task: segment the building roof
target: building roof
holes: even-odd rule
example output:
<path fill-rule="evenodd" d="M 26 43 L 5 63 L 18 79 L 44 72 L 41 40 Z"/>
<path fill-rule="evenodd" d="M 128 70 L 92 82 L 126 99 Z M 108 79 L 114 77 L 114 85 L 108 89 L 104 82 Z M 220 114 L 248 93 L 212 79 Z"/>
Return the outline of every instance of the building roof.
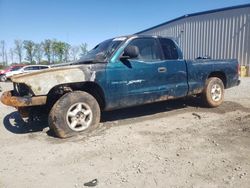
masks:
<path fill-rule="evenodd" d="M 201 15 L 208 14 L 212 13 L 219 12 L 227 10 L 237 9 L 241 8 L 250 7 L 250 4 L 243 4 L 245 5 L 240 5 L 228 7 L 216 9 L 200 12 L 189 14 L 184 15 L 179 17 L 163 23 L 150 28 L 144 30 L 137 33 L 135 34 L 140 34 L 147 31 L 154 29 L 158 27 L 160 27 L 167 24 L 180 20 L 185 18 L 190 17 Z"/>

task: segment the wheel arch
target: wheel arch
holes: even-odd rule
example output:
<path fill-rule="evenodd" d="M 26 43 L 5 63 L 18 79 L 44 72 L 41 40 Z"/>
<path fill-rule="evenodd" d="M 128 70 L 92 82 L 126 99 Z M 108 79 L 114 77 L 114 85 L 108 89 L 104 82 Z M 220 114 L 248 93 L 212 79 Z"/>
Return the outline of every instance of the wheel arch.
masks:
<path fill-rule="evenodd" d="M 226 74 L 222 71 L 213 71 L 215 72 L 211 72 L 208 76 L 207 79 L 211 78 L 212 77 L 216 77 L 222 80 L 223 84 L 226 89 L 227 85 L 227 79 Z"/>
<path fill-rule="evenodd" d="M 100 85 L 94 82 L 86 81 L 88 82 L 71 83 L 58 85 L 53 87 L 49 92 L 47 96 L 47 104 L 51 106 L 52 107 L 55 102 L 62 96 L 66 93 L 73 91 L 83 91 L 88 93 L 94 97 L 97 101 L 99 105 L 101 110 L 102 110 L 105 108 L 106 104 L 104 91 Z"/>

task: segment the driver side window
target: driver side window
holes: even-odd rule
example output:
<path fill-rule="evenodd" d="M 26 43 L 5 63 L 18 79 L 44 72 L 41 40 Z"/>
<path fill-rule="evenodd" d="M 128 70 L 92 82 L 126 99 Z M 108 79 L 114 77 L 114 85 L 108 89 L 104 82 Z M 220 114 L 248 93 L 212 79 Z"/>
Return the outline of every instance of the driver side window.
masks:
<path fill-rule="evenodd" d="M 160 50 L 157 42 L 156 39 L 152 38 L 139 38 L 131 41 L 128 46 L 134 46 L 138 47 L 139 53 L 138 57 L 136 59 L 144 61 L 152 61 L 159 60 L 161 59 L 160 54 Z"/>

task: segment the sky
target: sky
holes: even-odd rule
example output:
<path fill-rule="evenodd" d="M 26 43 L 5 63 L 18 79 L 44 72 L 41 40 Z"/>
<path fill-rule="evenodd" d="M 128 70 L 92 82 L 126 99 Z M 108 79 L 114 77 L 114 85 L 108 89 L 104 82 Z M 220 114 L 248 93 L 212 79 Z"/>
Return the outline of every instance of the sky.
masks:
<path fill-rule="evenodd" d="M 28 40 L 32 40 L 39 43 L 45 39 L 55 39 L 65 41 L 72 45 L 78 45 L 85 42 L 88 44 L 88 49 L 90 49 L 103 40 L 117 36 L 132 34 L 148 28 L 187 14 L 221 8 L 250 3 L 250 0 L 171 0 L 109 0 L 0 0 L 0 40 L 5 40 L 7 44 L 7 48 L 13 47 L 14 39 Z"/>

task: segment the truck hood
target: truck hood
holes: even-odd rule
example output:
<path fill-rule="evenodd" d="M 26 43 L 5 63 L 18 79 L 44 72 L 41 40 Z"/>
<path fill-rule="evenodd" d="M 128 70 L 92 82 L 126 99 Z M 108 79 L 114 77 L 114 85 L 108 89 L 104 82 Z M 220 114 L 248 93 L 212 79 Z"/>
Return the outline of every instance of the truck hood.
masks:
<path fill-rule="evenodd" d="M 73 65 L 69 66 L 55 68 L 52 68 L 39 71 L 32 73 L 23 74 L 14 76 L 10 79 L 15 83 L 22 83 L 26 85 L 32 90 L 35 95 L 47 95 L 50 90 L 54 87 L 58 85 L 69 83 L 73 83 L 87 81 L 94 81 L 95 79 L 95 72 L 91 70 L 91 65 Z"/>

